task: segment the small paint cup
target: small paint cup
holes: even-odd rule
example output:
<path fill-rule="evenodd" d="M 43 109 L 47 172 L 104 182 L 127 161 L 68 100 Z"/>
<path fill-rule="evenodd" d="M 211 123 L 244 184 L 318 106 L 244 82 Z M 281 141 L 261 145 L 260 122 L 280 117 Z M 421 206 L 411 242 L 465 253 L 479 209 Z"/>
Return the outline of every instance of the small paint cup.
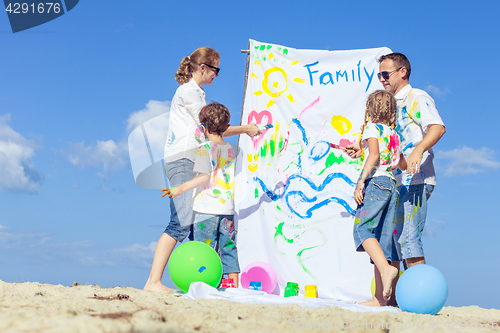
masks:
<path fill-rule="evenodd" d="M 260 281 L 250 281 L 249 286 L 248 290 L 249 289 L 252 290 L 256 290 L 260 291 L 262 290 L 262 286 Z"/>
<path fill-rule="evenodd" d="M 297 296 L 298 294 L 298 284 L 293 282 L 287 282 L 287 285 L 285 289 L 284 296 L 285 297 Z"/>
<path fill-rule="evenodd" d="M 234 281 L 232 278 L 227 278 L 229 279 L 222 279 L 222 281 L 220 287 L 223 288 L 235 288 Z"/>
<path fill-rule="evenodd" d="M 316 285 L 306 285 L 305 288 L 305 297 L 312 297 L 316 298 L 318 297 L 317 293 L 317 289 Z"/>

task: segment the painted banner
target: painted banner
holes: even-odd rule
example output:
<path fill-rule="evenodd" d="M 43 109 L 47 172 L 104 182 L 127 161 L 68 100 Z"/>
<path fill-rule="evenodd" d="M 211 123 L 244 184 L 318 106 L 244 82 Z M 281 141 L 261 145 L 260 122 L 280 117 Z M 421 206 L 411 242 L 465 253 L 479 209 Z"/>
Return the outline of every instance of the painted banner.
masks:
<path fill-rule="evenodd" d="M 364 114 L 367 96 L 376 89 L 384 89 L 377 78 L 379 57 L 392 51 L 386 48 L 340 51 L 302 50 L 250 40 L 248 76 L 241 124 L 256 123 L 260 126 L 268 124 L 274 125 L 258 137 L 240 136 L 237 161 L 235 200 L 238 224 L 238 248 L 241 269 L 255 261 L 268 262 L 276 271 L 279 285 L 274 292 L 282 294 L 287 282 L 297 282 L 303 295 L 305 285 L 317 285 L 319 297 L 346 300 L 361 300 L 371 298 L 370 285 L 373 275 L 373 268 L 366 253 L 355 252 L 352 232 L 356 205 L 353 198 L 354 187 L 359 175 L 361 162 L 350 158 L 341 148 L 358 140 Z"/>

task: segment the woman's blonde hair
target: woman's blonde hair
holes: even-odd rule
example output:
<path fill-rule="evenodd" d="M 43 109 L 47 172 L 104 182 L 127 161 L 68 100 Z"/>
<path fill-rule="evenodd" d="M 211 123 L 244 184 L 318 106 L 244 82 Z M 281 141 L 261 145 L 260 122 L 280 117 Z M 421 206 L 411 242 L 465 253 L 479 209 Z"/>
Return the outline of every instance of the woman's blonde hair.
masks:
<path fill-rule="evenodd" d="M 182 85 L 188 82 L 191 78 L 193 72 L 197 70 L 200 64 L 206 64 L 210 65 L 215 66 L 217 61 L 220 59 L 220 54 L 215 50 L 208 47 L 200 47 L 193 52 L 190 57 L 184 57 L 181 62 L 180 66 L 178 70 L 175 74 L 175 78 L 178 83 Z"/>
<path fill-rule="evenodd" d="M 361 143 L 363 132 L 368 122 L 370 121 L 373 123 L 385 124 L 391 128 L 394 129 L 396 125 L 397 113 L 397 103 L 395 98 L 392 93 L 385 90 L 377 90 L 369 95 L 366 104 L 366 109 L 364 117 L 364 122 L 362 128 L 361 134 L 359 139 L 359 143 L 360 147 L 362 147 Z"/>

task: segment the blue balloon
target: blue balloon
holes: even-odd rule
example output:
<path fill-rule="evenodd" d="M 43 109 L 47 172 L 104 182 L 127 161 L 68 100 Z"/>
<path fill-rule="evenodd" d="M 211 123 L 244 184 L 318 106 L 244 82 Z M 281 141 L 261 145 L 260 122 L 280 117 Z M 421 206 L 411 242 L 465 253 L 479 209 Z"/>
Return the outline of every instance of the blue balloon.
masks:
<path fill-rule="evenodd" d="M 435 315 L 441 310 L 447 300 L 448 292 L 448 287 L 447 282 L 444 276 L 436 267 L 424 264 L 413 266 L 406 270 L 399 279 L 396 286 L 396 300 L 399 306 L 402 311 L 410 312 L 420 314 L 428 314 Z"/>

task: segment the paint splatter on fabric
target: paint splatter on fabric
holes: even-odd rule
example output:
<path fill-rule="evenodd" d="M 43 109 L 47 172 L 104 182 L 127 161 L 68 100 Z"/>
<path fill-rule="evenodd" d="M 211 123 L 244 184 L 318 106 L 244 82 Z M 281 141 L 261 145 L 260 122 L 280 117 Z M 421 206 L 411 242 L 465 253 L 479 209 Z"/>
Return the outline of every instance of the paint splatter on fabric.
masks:
<path fill-rule="evenodd" d="M 209 141 L 199 147 L 195 161 L 194 171 L 198 173 L 210 175 L 210 181 L 203 186 L 197 188 L 193 203 L 193 211 L 209 214 L 234 215 L 234 152 L 230 144 L 222 144 Z"/>

